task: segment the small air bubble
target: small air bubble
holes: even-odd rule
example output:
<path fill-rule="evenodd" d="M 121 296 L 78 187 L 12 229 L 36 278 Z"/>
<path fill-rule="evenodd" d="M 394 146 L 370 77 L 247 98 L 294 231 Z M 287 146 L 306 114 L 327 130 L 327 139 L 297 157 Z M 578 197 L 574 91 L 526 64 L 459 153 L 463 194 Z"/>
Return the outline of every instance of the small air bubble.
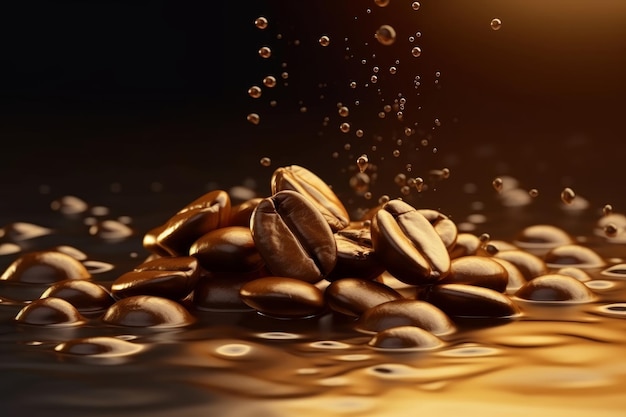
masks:
<path fill-rule="evenodd" d="M 254 22 L 255 26 L 259 29 L 266 29 L 268 25 L 268 20 L 264 17 L 260 16 L 262 17 L 258 17 Z"/>
<path fill-rule="evenodd" d="M 412 3 L 411 6 L 414 11 L 416 11 L 420 9 L 420 3 L 416 1 Z"/>
<path fill-rule="evenodd" d="M 561 192 L 561 200 L 566 204 L 571 204 L 575 198 L 576 197 L 575 193 L 571 188 L 567 187 Z"/>
<path fill-rule="evenodd" d="M 340 128 L 341 132 L 346 133 L 348 133 L 350 130 L 350 124 L 346 122 L 342 123 L 341 122 Z"/>
<path fill-rule="evenodd" d="M 260 117 L 258 114 L 254 113 L 251 113 L 247 115 L 247 121 L 255 125 L 258 125 L 260 121 Z"/>
<path fill-rule="evenodd" d="M 618 227 L 613 223 L 607 223 L 604 228 L 604 232 L 607 237 L 616 237 L 619 231 Z"/>
<path fill-rule="evenodd" d="M 262 157 L 260 160 L 260 164 L 265 167 L 269 167 L 271 164 L 271 159 L 268 157 Z"/>
<path fill-rule="evenodd" d="M 261 97 L 262 91 L 260 87 L 256 86 L 253 86 L 248 89 L 248 94 L 253 98 L 257 98 Z"/>
<path fill-rule="evenodd" d="M 395 75 L 397 72 L 397 68 L 395 66 L 391 66 L 389 69 L 390 74 Z"/>
<path fill-rule="evenodd" d="M 492 29 L 496 31 L 500 29 L 502 25 L 502 21 L 498 18 L 493 18 L 490 24 L 490 25 Z"/>
<path fill-rule="evenodd" d="M 419 57 L 421 55 L 422 51 L 420 47 L 419 47 L 416 46 L 411 49 L 411 53 L 413 56 L 414 57 Z"/>
<path fill-rule="evenodd" d="M 375 34 L 375 38 L 383 45 L 390 45 L 394 43 L 396 39 L 396 31 L 392 26 L 388 25 L 381 25 Z"/>
<path fill-rule="evenodd" d="M 275 87 L 276 83 L 276 78 L 273 76 L 267 76 L 263 79 L 263 83 L 265 87 L 271 88 Z"/>
<path fill-rule="evenodd" d="M 330 39 L 328 36 L 324 35 L 319 38 L 319 44 L 324 47 L 328 46 L 330 43 Z"/>
<path fill-rule="evenodd" d="M 502 179 L 498 177 L 493 180 L 492 183 L 493 188 L 498 192 L 501 192 L 503 188 L 503 181 Z"/>
<path fill-rule="evenodd" d="M 533 188 L 534 189 L 529 190 L 529 194 L 532 198 L 536 198 L 539 194 L 539 191 L 537 189 Z"/>
<path fill-rule="evenodd" d="M 270 48 L 266 46 L 262 47 L 261 47 L 258 52 L 261 57 L 266 59 L 270 57 L 272 52 Z"/>
<path fill-rule="evenodd" d="M 356 129 L 355 135 L 360 138 L 362 138 L 364 134 L 364 131 L 362 129 L 358 129 L 357 131 Z"/>

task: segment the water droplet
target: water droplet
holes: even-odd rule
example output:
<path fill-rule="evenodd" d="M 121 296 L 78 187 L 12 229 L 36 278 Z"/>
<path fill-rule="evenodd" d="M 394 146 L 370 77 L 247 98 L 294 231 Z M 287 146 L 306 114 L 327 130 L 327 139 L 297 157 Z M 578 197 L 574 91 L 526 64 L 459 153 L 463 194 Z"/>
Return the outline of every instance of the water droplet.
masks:
<path fill-rule="evenodd" d="M 391 0 L 375 0 L 375 4 L 380 7 L 385 7 L 389 5 L 390 1 Z"/>
<path fill-rule="evenodd" d="M 607 216 L 613 213 L 613 209 L 612 205 L 608 204 L 606 204 L 603 208 L 603 213 L 606 217 Z"/>
<path fill-rule="evenodd" d="M 350 82 L 349 86 L 351 87 L 349 88 L 355 89 L 357 85 L 356 82 L 352 81 L 353 82 Z"/>
<path fill-rule="evenodd" d="M 264 17 L 260 16 L 262 17 L 258 17 L 254 22 L 255 26 L 259 29 L 266 29 L 268 25 L 268 20 Z"/>
<path fill-rule="evenodd" d="M 416 1 L 414 1 L 411 5 L 412 9 L 416 11 L 419 10 L 420 6 L 420 3 Z"/>
<path fill-rule="evenodd" d="M 270 48 L 266 46 L 262 47 L 261 47 L 258 52 L 261 57 L 266 59 L 270 57 L 272 52 Z"/>
<path fill-rule="evenodd" d="M 395 66 L 391 66 L 389 69 L 390 74 L 395 75 L 397 72 L 397 68 Z"/>
<path fill-rule="evenodd" d="M 416 188 L 417 192 L 422 192 L 423 190 L 424 185 L 424 181 L 421 177 L 418 177 L 414 178 L 414 187 Z"/>
<path fill-rule="evenodd" d="M 265 167 L 269 167 L 271 164 L 271 159 L 268 157 L 262 157 L 260 160 L 260 164 Z"/>
<path fill-rule="evenodd" d="M 503 187 L 503 181 L 502 179 L 498 177 L 499 178 L 495 178 L 492 182 L 493 187 L 497 192 L 501 192 Z"/>
<path fill-rule="evenodd" d="M 396 39 L 396 31 L 392 26 L 388 25 L 383 25 L 378 28 L 375 34 L 376 39 L 383 45 L 390 45 L 394 43 Z"/>
<path fill-rule="evenodd" d="M 566 186 L 561 193 L 561 200 L 566 204 L 571 204 L 576 196 L 574 191 L 570 188 Z"/>
<path fill-rule="evenodd" d="M 362 154 L 357 160 L 356 162 L 360 172 L 363 173 L 367 168 L 369 164 L 368 156 L 366 154 Z"/>
<path fill-rule="evenodd" d="M 275 87 L 276 83 L 276 78 L 273 76 L 266 76 L 265 78 L 264 76 L 263 83 L 265 87 L 271 88 Z"/>
<path fill-rule="evenodd" d="M 497 31 L 498 30 L 500 29 L 502 25 L 502 21 L 498 18 L 493 18 L 490 24 L 490 25 L 492 29 Z"/>
<path fill-rule="evenodd" d="M 254 113 L 251 113 L 247 115 L 247 121 L 255 125 L 258 125 L 260 121 L 260 117 L 258 114 Z"/>
<path fill-rule="evenodd" d="M 262 92 L 261 88 L 257 86 L 253 86 L 248 89 L 248 94 L 253 98 L 258 98 L 261 96 Z"/>
<path fill-rule="evenodd" d="M 324 47 L 328 46 L 330 43 L 330 39 L 328 36 L 324 35 L 319 38 L 319 44 Z"/>
<path fill-rule="evenodd" d="M 532 198 L 536 198 L 539 194 L 539 191 L 537 189 L 533 188 L 534 189 L 529 190 L 529 194 Z"/>
<path fill-rule="evenodd" d="M 411 49 L 411 53 L 413 56 L 414 57 L 419 57 L 421 55 L 422 51 L 420 47 L 416 46 Z"/>
<path fill-rule="evenodd" d="M 375 75 L 372 75 L 370 79 L 371 82 L 373 83 L 377 83 L 378 79 L 379 78 Z"/>
<path fill-rule="evenodd" d="M 489 242 L 491 239 L 490 235 L 487 233 L 483 233 L 479 236 L 479 240 L 483 246 L 486 246 Z"/>
<path fill-rule="evenodd" d="M 361 129 L 357 129 L 355 133 L 357 137 L 361 138 L 362 136 L 363 138 L 364 133 L 365 132 Z"/>
<path fill-rule="evenodd" d="M 349 114 L 349 110 L 347 107 L 343 106 L 340 106 L 338 110 L 338 114 L 342 117 L 347 117 Z"/>
<path fill-rule="evenodd" d="M 340 128 L 341 132 L 346 133 L 348 133 L 350 130 L 350 124 L 345 122 L 343 123 L 341 123 Z"/>

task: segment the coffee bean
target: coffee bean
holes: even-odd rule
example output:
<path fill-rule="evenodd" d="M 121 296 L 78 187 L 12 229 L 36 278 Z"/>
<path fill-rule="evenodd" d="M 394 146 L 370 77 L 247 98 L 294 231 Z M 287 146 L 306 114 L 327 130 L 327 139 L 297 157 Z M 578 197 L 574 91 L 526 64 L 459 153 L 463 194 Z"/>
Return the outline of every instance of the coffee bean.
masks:
<path fill-rule="evenodd" d="M 325 303 L 322 291 L 312 284 L 298 279 L 283 277 L 270 276 L 256 279 L 246 283 L 241 287 L 240 295 L 243 302 L 264 315 L 281 318 L 300 318 L 318 315 L 325 310 Z"/>
<path fill-rule="evenodd" d="M 450 274 L 438 282 L 441 284 L 466 284 L 489 288 L 501 292 L 506 291 L 508 280 L 508 275 L 507 271 L 502 265 L 488 257 L 478 256 L 467 256 L 454 259 L 451 262 Z"/>
<path fill-rule="evenodd" d="M 544 224 L 539 224 L 526 227 L 522 231 L 518 233 L 513 242 L 517 246 L 536 255 L 541 256 L 545 254 L 548 250 L 557 246 L 565 245 L 574 243 L 573 237 L 568 233 L 557 226 Z"/>
<path fill-rule="evenodd" d="M 263 269 L 245 273 L 217 272 L 210 271 L 201 277 L 193 292 L 193 302 L 195 306 L 202 310 L 225 310 L 240 311 L 251 310 L 252 308 L 242 301 L 240 294 L 240 290 L 243 285 L 248 282 L 261 277 L 268 276 L 269 272 Z"/>
<path fill-rule="evenodd" d="M 250 228 L 241 226 L 228 226 L 211 231 L 202 236 L 192 244 L 189 250 L 189 254 L 197 259 L 201 266 L 208 271 L 223 272 L 249 272 L 263 267 L 265 263 L 255 245 Z"/>
<path fill-rule="evenodd" d="M 373 279 L 383 273 L 385 268 L 375 255 L 371 240 L 370 228 L 360 222 L 357 224 L 352 224 L 346 228 L 339 231 L 334 234 L 337 246 L 337 262 L 334 268 L 326 278 L 329 282 L 338 279 L 348 277 L 368 279 Z"/>
<path fill-rule="evenodd" d="M 229 226 L 240 226 L 244 227 L 249 228 L 251 215 L 254 210 L 258 204 L 262 200 L 261 196 L 256 198 L 253 198 L 231 207 L 230 213 L 230 217 L 228 223 Z"/>
<path fill-rule="evenodd" d="M 585 284 L 573 277 L 567 275 L 556 273 L 551 273 L 537 277 L 523 285 L 515 294 L 515 296 L 526 300 L 537 301 L 560 302 L 575 302 L 579 303 L 592 301 L 596 299 L 595 295 Z"/>
<path fill-rule="evenodd" d="M 439 336 L 451 333 L 455 331 L 456 327 L 450 319 L 442 310 L 426 301 L 407 299 L 400 299 L 385 302 L 370 308 L 363 312 L 357 321 L 355 328 L 358 331 L 366 333 L 377 333 L 390 328 L 401 326 L 415 326 L 426 330 L 435 335 Z"/>
<path fill-rule="evenodd" d="M 552 266 L 558 265 L 559 266 L 576 266 L 584 268 L 597 268 L 605 266 L 607 264 L 598 253 L 588 247 L 576 244 L 569 244 L 567 245 L 561 245 L 553 248 L 546 253 L 544 257 L 544 261 Z"/>
<path fill-rule="evenodd" d="M 444 344 L 442 340 L 428 331 L 419 327 L 413 326 L 399 326 L 386 329 L 377 333 L 367 344 L 372 347 L 385 350 L 389 349 L 396 350 L 432 350 L 440 347 Z"/>
<path fill-rule="evenodd" d="M 455 245 L 458 235 L 458 230 L 456 224 L 447 216 L 436 210 L 428 209 L 418 209 L 418 212 L 424 216 L 433 226 L 435 230 L 440 237 L 449 252 L 452 250 Z"/>
<path fill-rule="evenodd" d="M 53 284 L 45 291 L 41 294 L 40 298 L 44 298 L 53 297 L 63 299 L 71 303 L 78 311 L 82 313 L 106 310 L 115 301 L 112 295 L 104 286 L 89 280 L 65 280 Z"/>
<path fill-rule="evenodd" d="M 20 323 L 34 325 L 57 326 L 73 326 L 83 324 L 87 321 L 72 304 L 65 300 L 53 297 L 49 297 L 41 299 L 35 300 L 20 310 L 14 319 Z"/>
<path fill-rule="evenodd" d="M 459 233 L 456 241 L 451 251 L 450 252 L 450 256 L 452 259 L 470 255 L 476 255 L 479 248 L 480 248 L 481 244 L 479 237 L 471 233 L 465 233 Z"/>
<path fill-rule="evenodd" d="M 493 256 L 499 259 L 503 259 L 510 262 L 516 266 L 523 275 L 526 280 L 530 280 L 536 277 L 544 274 L 548 272 L 546 264 L 542 258 L 520 249 L 512 249 L 510 250 L 502 250 L 497 252 Z"/>
<path fill-rule="evenodd" d="M 189 249 L 192 243 L 203 235 L 211 231 L 228 225 L 231 207 L 230 197 L 226 191 L 220 190 L 213 190 L 190 203 L 165 222 L 156 238 L 156 244 L 167 251 L 171 256 L 185 256 L 189 254 Z"/>
<path fill-rule="evenodd" d="M 520 315 L 520 311 L 516 304 L 506 295 L 492 289 L 470 285 L 462 284 L 440 284 L 432 287 L 426 296 L 426 300 L 439 308 L 451 317 L 460 318 L 512 318 Z"/>
<path fill-rule="evenodd" d="M 91 278 L 91 274 L 82 263 L 71 256 L 61 252 L 48 250 L 46 251 L 36 251 L 23 254 L 9 265 L 0 277 L 0 281 L 10 281 L 23 283 L 42 284 L 47 284 L 70 279 L 87 279 Z"/>
<path fill-rule="evenodd" d="M 191 256 L 182 256 L 178 257 L 163 257 L 144 262 L 132 270 L 121 275 L 112 283 L 111 290 L 116 299 L 139 295 L 149 295 L 163 297 L 178 300 L 182 299 L 192 291 L 199 279 L 201 272 L 197 259 Z"/>
<path fill-rule="evenodd" d="M 347 315 L 358 317 L 366 310 L 370 308 L 388 301 L 404 298 L 399 292 L 384 284 L 379 282 L 366 280 L 355 278 L 343 278 L 330 283 L 326 288 L 324 294 L 327 304 L 331 310 Z"/>
<path fill-rule="evenodd" d="M 317 208 L 304 196 L 294 191 L 280 191 L 272 196 L 264 199 L 258 204 L 251 217 L 251 230 L 253 239 L 257 248 L 269 269 L 273 275 L 294 278 L 313 283 L 319 281 L 328 275 L 336 265 L 337 259 L 337 246 L 332 230 Z"/>
<path fill-rule="evenodd" d="M 294 165 L 282 167 L 275 170 L 271 179 L 271 190 L 272 194 L 285 190 L 295 191 L 301 194 L 307 198 L 316 206 L 328 223 L 334 232 L 342 229 L 348 226 L 350 222 L 349 215 L 344 205 L 329 186 L 320 178 L 315 174 L 302 166 Z"/>
<path fill-rule="evenodd" d="M 172 256 L 170 251 L 160 245 L 158 236 L 163 232 L 166 226 L 164 225 L 160 225 L 150 229 L 143 237 L 142 246 L 152 254 L 160 256 Z"/>
<path fill-rule="evenodd" d="M 129 327 L 153 327 L 158 328 L 181 327 L 193 324 L 196 320 L 183 306 L 175 301 L 161 297 L 146 295 L 129 296 L 117 301 L 107 309 L 102 319 L 105 323 L 113 325 Z"/>
<path fill-rule="evenodd" d="M 433 284 L 447 275 L 450 268 L 450 257 L 448 251 L 441 238 L 427 218 L 406 202 L 396 199 L 388 202 L 374 216 L 371 227 L 372 241 L 375 252 L 389 273 L 402 282 L 413 285 Z"/>
<path fill-rule="evenodd" d="M 518 290 L 519 288 L 527 282 L 526 278 L 524 276 L 517 266 L 507 260 L 496 257 L 492 257 L 488 258 L 497 262 L 504 267 L 507 272 L 508 279 L 507 286 L 505 292 L 507 294 L 511 294 Z"/>

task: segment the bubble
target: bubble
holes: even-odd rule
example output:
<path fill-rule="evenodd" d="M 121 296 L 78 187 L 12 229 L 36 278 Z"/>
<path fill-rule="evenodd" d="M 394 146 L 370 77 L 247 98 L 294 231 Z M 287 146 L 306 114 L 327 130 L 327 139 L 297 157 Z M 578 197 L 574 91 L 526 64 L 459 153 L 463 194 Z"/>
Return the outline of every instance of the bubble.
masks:
<path fill-rule="evenodd" d="M 271 159 L 268 157 L 262 157 L 260 160 L 260 164 L 265 167 L 269 167 L 271 164 Z"/>
<path fill-rule="evenodd" d="M 401 173 L 399 173 L 394 177 L 394 181 L 396 185 L 401 186 L 405 185 L 407 181 L 407 178 L 405 174 Z"/>
<path fill-rule="evenodd" d="M 410 194 L 410 187 L 407 185 L 405 185 L 400 188 L 400 192 L 405 196 Z"/>
<path fill-rule="evenodd" d="M 340 128 L 341 132 L 346 133 L 348 133 L 350 130 L 350 124 L 346 122 L 342 123 L 341 122 Z"/>
<path fill-rule="evenodd" d="M 395 75 L 397 72 L 397 68 L 395 66 L 391 66 L 389 69 L 390 74 Z"/>
<path fill-rule="evenodd" d="M 357 137 L 361 138 L 362 136 L 363 138 L 364 133 L 365 132 L 361 129 L 357 129 L 355 133 Z"/>
<path fill-rule="evenodd" d="M 270 57 L 272 52 L 270 48 L 266 46 L 262 47 L 261 47 L 258 52 L 261 57 L 266 59 Z"/>
<path fill-rule="evenodd" d="M 273 76 L 266 76 L 265 78 L 264 76 L 263 83 L 265 87 L 271 88 L 275 87 L 276 83 L 276 78 Z"/>
<path fill-rule="evenodd" d="M 574 200 L 576 196 L 574 191 L 571 188 L 567 187 L 562 190 L 561 195 L 561 200 L 566 204 L 571 204 Z"/>
<path fill-rule="evenodd" d="M 363 194 L 368 191 L 370 183 L 370 177 L 363 172 L 359 172 L 350 178 L 349 184 L 352 189 L 358 194 Z"/>
<path fill-rule="evenodd" d="M 262 16 L 255 19 L 254 23 L 257 28 L 260 29 L 266 29 L 268 25 L 268 20 L 264 17 Z"/>
<path fill-rule="evenodd" d="M 374 0 L 375 4 L 380 7 L 385 7 L 389 5 L 390 1 L 391 0 Z"/>
<path fill-rule="evenodd" d="M 324 47 L 328 46 L 330 43 L 330 39 L 328 36 L 324 35 L 319 38 L 319 44 Z"/>
<path fill-rule="evenodd" d="M 414 11 L 416 11 L 420 9 L 420 3 L 416 1 L 412 3 L 411 6 Z"/>
<path fill-rule="evenodd" d="M 288 72 L 282 72 L 281 74 L 281 78 L 284 79 L 288 79 L 289 75 Z"/>
<path fill-rule="evenodd" d="M 412 48 L 411 53 L 414 57 L 419 57 L 421 55 L 422 51 L 420 47 L 416 46 Z"/>
<path fill-rule="evenodd" d="M 398 149 L 394 149 L 396 150 L 393 150 L 392 155 L 395 157 L 399 157 L 400 155 L 400 151 Z"/>
<path fill-rule="evenodd" d="M 338 114 L 342 117 L 347 117 L 349 114 L 349 110 L 347 107 L 343 106 L 340 106 L 338 110 Z"/>
<path fill-rule="evenodd" d="M 384 111 L 382 111 L 378 113 L 378 117 L 381 119 L 385 118 L 386 116 Z"/>
<path fill-rule="evenodd" d="M 392 26 L 388 25 L 381 25 L 375 34 L 376 39 L 383 45 L 390 45 L 394 43 L 396 39 L 396 31 Z"/>
<path fill-rule="evenodd" d="M 443 168 L 442 171 L 441 175 L 443 179 L 448 179 L 450 176 L 450 170 L 447 168 Z"/>
<path fill-rule="evenodd" d="M 613 209 L 612 205 L 608 204 L 606 204 L 603 208 L 603 213 L 606 217 L 607 216 L 613 213 Z"/>
<path fill-rule="evenodd" d="M 362 154 L 357 160 L 356 162 L 360 172 L 363 173 L 367 168 L 369 164 L 369 160 L 367 155 L 366 154 Z"/>
<path fill-rule="evenodd" d="M 351 87 L 349 88 L 355 89 L 357 85 L 356 82 L 352 81 L 353 82 L 350 82 L 349 86 Z"/>
<path fill-rule="evenodd" d="M 248 89 L 248 94 L 253 98 L 257 98 L 261 97 L 262 91 L 260 87 L 256 86 L 253 86 Z"/>
<path fill-rule="evenodd" d="M 539 191 L 537 189 L 533 188 L 534 189 L 529 190 L 529 194 L 532 198 L 536 198 L 539 194 Z"/>
<path fill-rule="evenodd" d="M 502 179 L 498 177 L 493 180 L 492 183 L 493 188 L 498 192 L 501 192 L 503 187 L 503 181 Z"/>
<path fill-rule="evenodd" d="M 498 18 L 493 18 L 490 24 L 490 25 L 492 29 L 496 31 L 500 29 L 502 25 L 502 21 Z"/>
<path fill-rule="evenodd" d="M 487 233 L 483 233 L 479 236 L 479 240 L 483 246 L 486 246 L 489 242 L 491 240 L 491 236 Z"/>
<path fill-rule="evenodd" d="M 255 125 L 258 125 L 260 121 L 260 117 L 258 114 L 254 113 L 251 113 L 247 115 L 247 121 Z"/>
<path fill-rule="evenodd" d="M 371 82 L 373 83 L 377 83 L 378 79 L 379 78 L 375 75 L 372 75 L 370 79 Z"/>

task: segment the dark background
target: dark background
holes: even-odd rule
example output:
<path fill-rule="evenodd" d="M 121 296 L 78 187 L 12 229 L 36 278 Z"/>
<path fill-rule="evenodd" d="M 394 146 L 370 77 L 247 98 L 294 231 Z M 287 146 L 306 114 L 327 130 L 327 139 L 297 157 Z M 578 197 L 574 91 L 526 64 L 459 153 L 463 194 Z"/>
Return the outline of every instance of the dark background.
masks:
<path fill-rule="evenodd" d="M 376 61 L 385 72 L 392 57 L 402 57 L 397 78 L 386 77 L 385 94 L 404 93 L 423 108 L 409 116 L 426 129 L 439 153 L 411 158 L 417 176 L 431 168 L 451 167 L 455 181 L 473 181 L 487 186 L 495 175 L 511 174 L 548 196 L 568 185 L 603 204 L 626 205 L 624 186 L 626 63 L 626 3 L 618 0 L 583 1 L 497 0 L 424 0 L 418 12 L 410 10 L 410 1 L 393 0 L 383 9 L 371 0 L 301 2 L 284 0 L 201 2 L 169 1 L 61 1 L 25 0 L 2 5 L 0 28 L 0 135 L 3 147 L 0 169 L 3 199 L 19 197 L 19 189 L 33 190 L 37 184 L 50 184 L 69 190 L 114 182 L 161 182 L 170 188 L 205 183 L 236 184 L 250 177 L 259 179 L 262 191 L 272 171 L 257 162 L 264 156 L 272 157 L 273 167 L 298 162 L 318 171 L 339 189 L 347 185 L 346 165 L 372 144 L 348 139 L 337 130 L 336 101 L 362 100 L 352 121 L 376 131 L 379 103 L 374 89 L 350 91 L 347 80 L 368 77 Z M 247 96 L 247 89 L 269 72 L 279 75 L 284 61 L 287 65 L 289 87 L 280 86 L 256 100 Z M 388 22 L 398 30 L 398 41 L 388 49 L 380 46 L 372 36 L 377 27 Z M 421 31 L 422 57 L 411 62 L 408 35 Z M 359 59 L 345 60 L 345 44 L 358 57 L 374 50 L 378 57 L 361 66 Z M 413 98 L 410 84 L 416 74 L 422 75 L 421 95 Z M 256 52 L 261 45 L 272 45 L 273 58 L 263 61 Z M 259 15 L 267 16 L 271 25 L 263 32 L 252 24 Z M 382 165 L 390 175 L 402 170 L 388 156 Z M 247 113 L 259 112 L 263 120 L 257 127 L 245 121 Z M 389 155 L 394 146 L 392 138 L 379 145 L 379 154 Z M 323 48 L 316 42 L 323 33 L 331 36 L 331 46 Z M 504 21 L 500 31 L 493 31 L 488 23 L 496 16 Z M 443 125 L 432 134 L 432 119 L 440 118 Z M 351 153 L 342 151 L 345 142 L 353 142 Z M 323 116 L 331 116 L 330 128 L 322 125 Z M 434 85 L 434 72 L 441 71 L 440 84 Z M 268 104 L 271 99 L 279 101 L 275 109 Z M 329 156 L 339 150 L 338 160 Z M 387 191 L 381 179 L 380 192 Z"/>

